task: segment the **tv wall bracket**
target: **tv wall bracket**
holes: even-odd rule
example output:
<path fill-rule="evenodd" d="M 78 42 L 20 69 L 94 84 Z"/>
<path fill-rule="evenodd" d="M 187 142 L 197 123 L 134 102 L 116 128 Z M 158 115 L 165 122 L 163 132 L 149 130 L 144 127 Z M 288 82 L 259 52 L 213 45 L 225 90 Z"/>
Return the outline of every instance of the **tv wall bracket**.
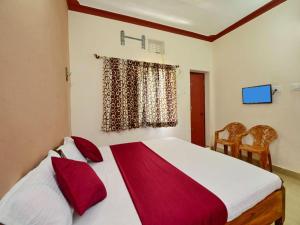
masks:
<path fill-rule="evenodd" d="M 145 35 L 142 35 L 141 38 L 137 38 L 129 36 L 127 36 L 125 35 L 125 31 L 122 30 L 120 33 L 120 35 L 121 45 L 125 45 L 125 41 L 126 37 L 128 39 L 136 40 L 137 41 L 141 41 L 141 48 L 144 49 L 145 49 L 145 44 L 146 40 Z"/>

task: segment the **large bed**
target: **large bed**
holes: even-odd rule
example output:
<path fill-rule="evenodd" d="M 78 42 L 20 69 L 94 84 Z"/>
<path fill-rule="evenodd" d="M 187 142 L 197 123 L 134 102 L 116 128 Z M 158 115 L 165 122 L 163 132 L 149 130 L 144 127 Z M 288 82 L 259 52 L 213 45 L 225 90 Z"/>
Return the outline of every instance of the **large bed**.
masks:
<path fill-rule="evenodd" d="M 188 142 L 175 138 L 165 138 L 146 141 L 142 142 L 148 147 L 157 154 L 190 177 L 216 195 L 223 202 L 226 207 L 228 214 L 227 224 L 230 225 L 266 225 L 274 222 L 277 224 L 283 224 L 284 218 L 284 190 L 281 179 L 276 175 L 247 163 L 214 151 L 191 144 Z M 90 208 L 82 217 L 75 214 L 73 220 L 75 225 L 97 225 L 101 224 L 110 225 L 141 225 L 141 222 L 111 150 L 108 145 L 99 147 L 104 160 L 100 163 L 91 163 L 92 167 L 105 185 L 107 190 L 107 198 L 103 201 Z"/>

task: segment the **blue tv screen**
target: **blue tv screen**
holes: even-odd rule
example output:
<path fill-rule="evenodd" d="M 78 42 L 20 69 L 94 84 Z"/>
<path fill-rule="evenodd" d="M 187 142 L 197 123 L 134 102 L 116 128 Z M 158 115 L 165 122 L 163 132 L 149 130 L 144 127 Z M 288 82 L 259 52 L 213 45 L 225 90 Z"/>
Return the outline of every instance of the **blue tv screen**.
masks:
<path fill-rule="evenodd" d="M 243 104 L 257 104 L 268 103 L 272 103 L 272 87 L 269 83 L 268 85 L 264 85 L 251 87 L 242 88 L 242 92 Z"/>

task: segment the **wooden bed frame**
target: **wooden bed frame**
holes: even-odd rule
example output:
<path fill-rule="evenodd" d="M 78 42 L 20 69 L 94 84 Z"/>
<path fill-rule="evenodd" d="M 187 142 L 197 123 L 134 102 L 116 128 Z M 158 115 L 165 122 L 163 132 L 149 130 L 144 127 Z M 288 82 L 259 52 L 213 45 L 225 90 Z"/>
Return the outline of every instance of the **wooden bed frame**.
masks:
<path fill-rule="evenodd" d="M 256 205 L 245 212 L 243 214 L 232 221 L 226 223 L 226 225 L 269 225 L 275 222 L 275 225 L 283 225 L 285 218 L 285 189 L 283 185 L 281 189 L 274 192 L 268 196 L 263 200 Z"/>

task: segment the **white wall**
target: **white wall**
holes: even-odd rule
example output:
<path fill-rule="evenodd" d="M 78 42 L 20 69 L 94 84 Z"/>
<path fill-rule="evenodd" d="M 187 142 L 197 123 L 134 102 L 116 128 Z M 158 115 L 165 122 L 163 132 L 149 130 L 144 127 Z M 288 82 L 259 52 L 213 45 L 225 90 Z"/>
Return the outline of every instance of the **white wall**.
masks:
<path fill-rule="evenodd" d="M 214 69 L 216 80 L 215 84 L 216 98 L 216 126 L 220 128 L 230 121 L 240 121 L 249 127 L 258 124 L 268 124 L 275 128 L 279 134 L 279 139 L 271 147 L 271 151 L 273 158 L 273 164 L 299 172 L 300 172 L 300 92 L 294 92 L 290 90 L 290 84 L 294 82 L 300 82 L 300 0 L 289 0 L 247 24 L 230 33 L 214 43 Z M 280 86 L 282 91 L 274 96 L 274 103 L 269 105 L 243 105 L 241 102 L 241 88 L 243 87 L 264 84 L 269 83 Z"/>
<path fill-rule="evenodd" d="M 166 136 L 175 136 L 183 139 L 190 140 L 190 92 L 189 88 L 190 70 L 203 71 L 211 72 L 212 66 L 212 50 L 211 43 L 202 41 L 195 39 L 157 30 L 112 20 L 69 11 L 69 34 L 71 75 L 71 114 L 72 134 L 84 136 L 101 145 L 134 141 L 142 140 Z M 116 133 L 105 133 L 100 130 L 102 118 L 102 63 L 94 58 L 93 53 L 108 56 L 140 60 L 181 65 L 177 78 L 178 112 L 178 125 L 174 128 L 155 128 L 138 129 Z M 126 46 L 120 46 L 120 30 L 124 30 L 126 35 L 138 37 L 144 34 L 148 38 L 165 41 L 166 53 L 164 57 L 156 54 L 150 53 L 146 50 L 142 50 L 139 42 L 126 39 Z M 207 141 L 211 133 L 209 128 L 212 127 L 213 117 L 210 109 L 213 105 L 211 101 L 211 93 L 207 95 Z M 208 85 L 213 84 L 211 73 L 206 76 Z M 208 91 L 213 89 L 207 87 Z"/>
<path fill-rule="evenodd" d="M 300 118 L 300 92 L 291 92 L 289 83 L 300 82 L 300 0 L 289 0 L 230 33 L 213 43 L 206 42 L 157 30 L 69 11 L 70 60 L 72 73 L 71 102 L 71 121 L 73 134 L 85 136 L 100 145 L 134 141 L 166 136 L 175 136 L 183 139 L 190 140 L 190 109 L 189 72 L 192 70 L 209 72 L 206 82 L 208 88 L 206 121 L 207 133 L 207 144 L 211 144 L 213 131 L 232 121 L 241 121 L 248 127 L 258 124 L 267 124 L 275 128 L 279 134 L 279 138 L 271 147 L 274 164 L 300 173 Z M 181 65 L 177 80 L 178 98 L 178 117 L 179 123 L 176 128 L 142 129 L 107 134 L 100 131 L 102 111 L 102 94 L 101 63 L 93 57 L 94 52 L 101 55 Z M 274 103 L 269 105 L 242 105 L 241 100 L 241 87 L 270 83 L 281 86 L 281 92 L 274 96 Z M 167 54 L 163 57 L 153 54 L 141 49 L 138 42 L 126 40 L 126 46 L 120 46 L 119 30 L 125 30 L 126 34 L 133 36 L 139 36 L 143 34 L 148 38 L 165 41 Z"/>

